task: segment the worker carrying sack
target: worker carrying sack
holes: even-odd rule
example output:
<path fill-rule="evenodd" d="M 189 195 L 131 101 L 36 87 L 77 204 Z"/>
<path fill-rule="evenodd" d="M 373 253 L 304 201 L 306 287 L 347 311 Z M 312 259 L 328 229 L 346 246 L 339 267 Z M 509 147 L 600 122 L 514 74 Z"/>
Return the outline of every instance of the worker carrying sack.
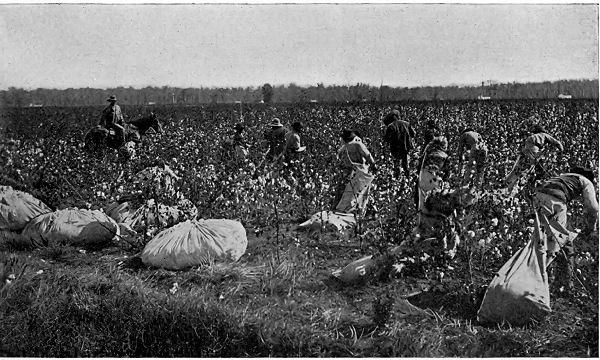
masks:
<path fill-rule="evenodd" d="M 141 254 L 142 262 L 147 265 L 172 270 L 177 270 L 208 263 L 218 260 L 223 261 L 237 261 L 245 253 L 248 242 L 245 229 L 241 223 L 233 220 L 219 219 L 200 220 L 186 221 L 178 224 L 157 234 L 145 247 Z"/>

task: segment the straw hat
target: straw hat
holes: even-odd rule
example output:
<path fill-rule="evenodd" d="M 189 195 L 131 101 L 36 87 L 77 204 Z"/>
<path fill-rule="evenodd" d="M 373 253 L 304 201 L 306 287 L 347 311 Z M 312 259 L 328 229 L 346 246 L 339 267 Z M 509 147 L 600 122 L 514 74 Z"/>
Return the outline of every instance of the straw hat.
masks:
<path fill-rule="evenodd" d="M 273 120 L 272 120 L 270 125 L 272 126 L 270 127 L 281 127 L 283 126 L 279 118 L 273 118 Z"/>

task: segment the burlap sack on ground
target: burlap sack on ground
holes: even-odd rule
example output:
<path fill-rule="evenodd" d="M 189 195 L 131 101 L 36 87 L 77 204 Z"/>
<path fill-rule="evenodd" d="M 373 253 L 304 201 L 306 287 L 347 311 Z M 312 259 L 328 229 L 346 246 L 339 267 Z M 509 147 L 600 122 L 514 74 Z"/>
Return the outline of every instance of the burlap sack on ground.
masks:
<path fill-rule="evenodd" d="M 83 246 L 99 246 L 109 244 L 114 237 L 119 234 L 119 227 L 115 221 L 101 211 L 72 208 L 53 212 L 41 215 L 30 221 L 23 231 L 22 237 L 35 246 L 46 246 L 58 244 L 67 244 Z"/>
<path fill-rule="evenodd" d="M 15 190 L 9 186 L 0 186 L 0 230 L 21 231 L 30 220 L 42 214 L 51 212 L 51 209 L 41 201 L 29 194 L 21 191 Z"/>
<path fill-rule="evenodd" d="M 179 270 L 215 261 L 237 261 L 245 253 L 248 242 L 246 236 L 246 231 L 240 222 L 223 219 L 185 221 L 161 232 L 157 235 L 147 244 L 142 252 L 141 257 L 144 264 L 151 266 L 174 270 Z"/>

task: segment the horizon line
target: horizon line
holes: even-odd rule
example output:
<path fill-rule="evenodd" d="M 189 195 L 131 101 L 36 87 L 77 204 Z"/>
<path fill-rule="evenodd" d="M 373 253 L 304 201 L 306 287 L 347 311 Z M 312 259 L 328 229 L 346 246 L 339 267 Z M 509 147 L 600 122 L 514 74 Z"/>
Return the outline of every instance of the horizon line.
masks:
<path fill-rule="evenodd" d="M 88 86 L 68 87 L 21 87 L 10 85 L 5 88 L 0 88 L 0 91 L 7 91 L 11 88 L 31 91 L 40 89 L 49 90 L 88 89 L 106 90 L 120 88 L 139 90 L 146 88 L 161 88 L 166 87 L 170 88 L 193 89 L 212 89 L 235 88 L 255 88 L 260 89 L 264 84 L 269 84 L 273 87 L 288 87 L 292 85 L 299 87 L 312 87 L 321 84 L 326 87 L 332 86 L 349 87 L 360 85 L 366 85 L 370 87 L 380 87 L 385 86 L 395 88 L 406 88 L 445 87 L 480 87 L 481 83 L 468 83 L 460 84 L 454 83 L 433 85 L 427 84 L 410 86 L 394 85 L 386 85 L 385 83 L 375 84 L 359 82 L 351 84 L 343 83 L 329 83 L 319 82 L 315 84 L 300 84 L 293 81 L 286 83 L 273 83 L 267 82 L 257 85 L 205 85 L 193 86 L 171 85 L 167 84 L 159 85 L 145 85 L 141 86 L 127 85 L 120 85 L 108 87 L 92 87 Z M 502 81 L 491 79 L 481 80 L 486 84 L 483 86 L 515 84 L 525 84 L 568 81 L 599 81 L 598 77 L 594 78 L 576 78 L 548 80 L 522 81 L 512 80 L 514 81 Z"/>

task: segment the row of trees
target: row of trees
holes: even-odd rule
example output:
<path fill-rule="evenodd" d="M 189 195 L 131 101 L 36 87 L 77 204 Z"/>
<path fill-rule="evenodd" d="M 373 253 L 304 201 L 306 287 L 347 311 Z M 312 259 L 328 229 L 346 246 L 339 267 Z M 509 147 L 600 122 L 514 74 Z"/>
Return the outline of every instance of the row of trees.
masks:
<path fill-rule="evenodd" d="M 295 84 L 273 86 L 267 83 L 260 87 L 212 88 L 145 87 L 140 89 L 120 87 L 107 89 L 84 88 L 52 89 L 43 89 L 27 90 L 13 87 L 0 91 L 0 106 L 15 107 L 40 106 L 75 106 L 104 104 L 108 95 L 115 94 L 122 104 L 138 105 L 167 104 L 193 105 L 200 104 L 244 102 L 245 103 L 272 102 L 282 103 L 291 102 L 372 102 L 446 100 L 458 100 L 475 99 L 479 97 L 495 99 L 529 99 L 556 98 L 560 94 L 569 95 L 575 98 L 598 98 L 598 80 L 562 80 L 553 82 L 527 83 L 494 83 L 490 81 L 477 86 L 413 87 L 414 88 L 382 86 L 377 87 L 359 83 L 351 86 L 330 85 L 326 86 L 321 83 L 314 86 L 303 87 Z"/>

